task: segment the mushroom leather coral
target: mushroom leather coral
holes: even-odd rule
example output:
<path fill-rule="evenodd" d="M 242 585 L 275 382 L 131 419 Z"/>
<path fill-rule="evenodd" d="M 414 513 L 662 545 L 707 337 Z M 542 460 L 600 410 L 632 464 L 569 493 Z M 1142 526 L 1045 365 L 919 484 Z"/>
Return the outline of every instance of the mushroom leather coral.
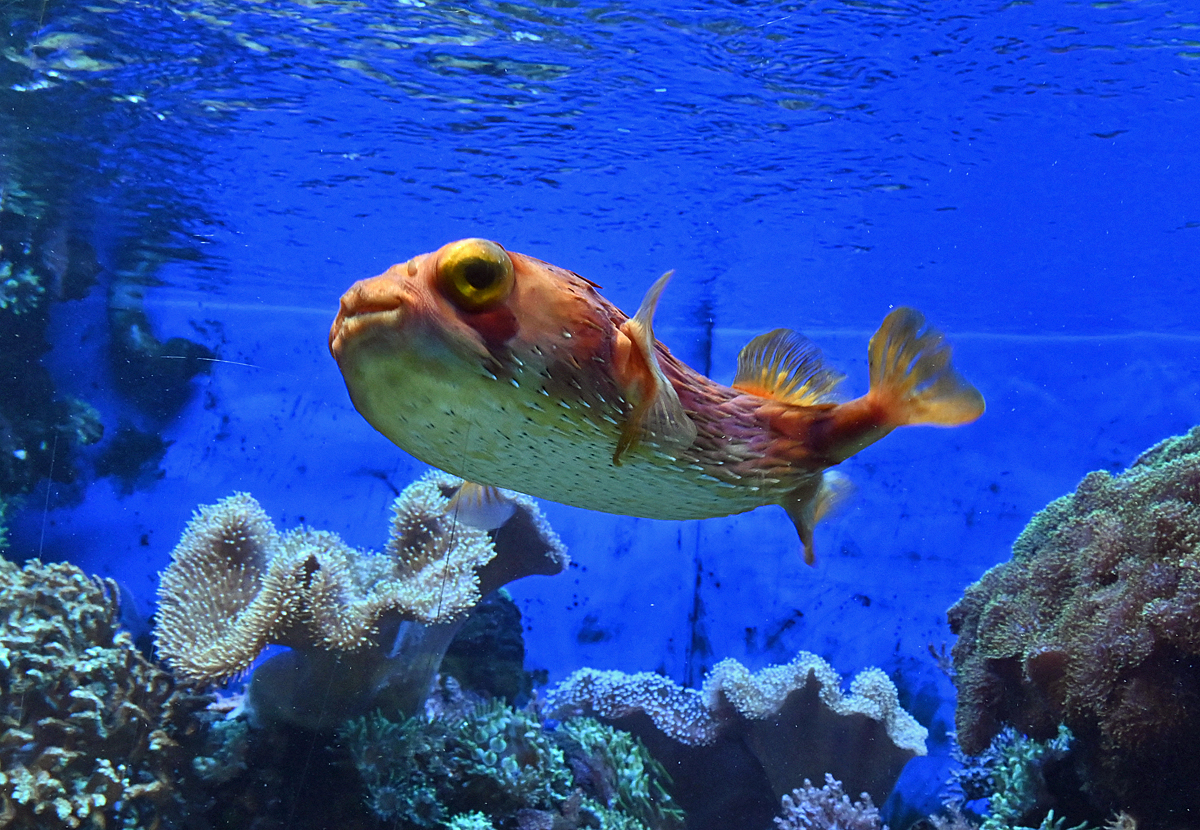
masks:
<path fill-rule="evenodd" d="M 907 761 L 925 753 L 926 730 L 899 705 L 896 688 L 881 669 L 867 669 L 853 678 L 849 693 L 842 692 L 840 676 L 827 662 L 812 653 L 800 652 L 790 663 L 753 673 L 735 660 L 726 659 L 715 665 L 701 690 L 685 689 L 653 673 L 634 674 L 586 669 L 575 672 L 551 693 L 549 703 L 555 716 L 584 715 L 601 718 L 640 737 L 675 778 L 676 796 L 689 815 L 689 827 L 750 826 L 749 814 L 765 809 L 762 824 L 768 823 L 782 796 L 809 779 L 821 780 L 830 772 L 854 792 L 866 791 L 881 802 L 887 796 Z M 722 792 L 737 790 L 763 790 L 754 803 L 723 801 Z"/>
<path fill-rule="evenodd" d="M 1041 741 L 1054 736 L 1060 721 L 1072 729 L 1088 768 L 1091 790 L 1103 808 L 1124 807 L 1139 817 L 1199 811 L 1200 739 L 1200 427 L 1149 449 L 1123 474 L 1089 473 L 1074 493 L 1056 500 L 1034 518 L 1013 546 L 1013 559 L 988 571 L 949 611 L 951 627 L 959 637 L 953 651 L 956 673 L 958 739 L 966 752 L 979 753 L 1006 723 Z"/>
<path fill-rule="evenodd" d="M 490 532 L 459 523 L 447 508 L 461 481 L 434 471 L 408 487 L 394 502 L 390 543 L 382 554 L 351 549 L 335 534 L 303 528 L 280 534 L 257 502 L 247 494 L 236 494 L 215 505 L 201 508 L 188 526 L 161 579 L 155 639 L 158 652 L 181 678 L 194 683 L 219 682 L 245 671 L 267 644 L 280 644 L 303 650 L 354 652 L 383 645 L 377 641 L 381 617 L 436 626 L 457 621 L 489 591 L 525 574 L 558 574 L 567 563 L 565 549 L 529 498 L 513 494 L 516 512 L 502 527 Z"/>

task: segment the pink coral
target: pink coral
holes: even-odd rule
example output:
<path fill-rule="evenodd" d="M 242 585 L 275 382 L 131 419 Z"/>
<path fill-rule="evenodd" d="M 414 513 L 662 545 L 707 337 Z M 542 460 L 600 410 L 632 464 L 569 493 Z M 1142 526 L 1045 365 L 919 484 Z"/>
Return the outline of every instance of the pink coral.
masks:
<path fill-rule="evenodd" d="M 860 801 L 854 802 L 843 791 L 842 784 L 827 772 L 824 786 L 820 788 L 813 786 L 808 780 L 782 799 L 782 815 L 774 820 L 778 830 L 887 830 L 887 826 L 881 824 L 879 813 L 868 794 L 862 793 Z"/>

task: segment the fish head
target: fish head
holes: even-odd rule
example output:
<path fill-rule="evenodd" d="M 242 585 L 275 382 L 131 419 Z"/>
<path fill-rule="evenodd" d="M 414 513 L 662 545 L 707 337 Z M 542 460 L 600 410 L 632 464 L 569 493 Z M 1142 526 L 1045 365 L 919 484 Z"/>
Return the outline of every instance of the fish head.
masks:
<path fill-rule="evenodd" d="M 528 396 L 531 384 L 545 386 L 565 374 L 562 367 L 593 367 L 592 355 L 608 355 L 615 327 L 610 309 L 595 290 L 597 285 L 571 272 L 508 250 L 491 240 L 461 239 L 392 267 L 378 276 L 357 282 L 344 295 L 330 332 L 329 347 L 343 374 L 352 402 L 368 422 L 408 450 L 415 421 L 450 423 L 450 419 L 478 409 L 485 400 L 498 405 L 500 386 L 512 385 Z"/>

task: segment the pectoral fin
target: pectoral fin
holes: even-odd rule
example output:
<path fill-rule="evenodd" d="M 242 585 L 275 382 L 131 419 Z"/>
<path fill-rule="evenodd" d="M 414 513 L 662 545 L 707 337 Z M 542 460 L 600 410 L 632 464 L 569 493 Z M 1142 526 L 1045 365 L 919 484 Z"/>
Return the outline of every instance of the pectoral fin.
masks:
<path fill-rule="evenodd" d="M 623 323 L 617 332 L 615 374 L 625 396 L 634 406 L 627 416 L 613 456 L 613 464 L 619 466 L 623 455 L 642 440 L 666 446 L 683 447 L 690 445 L 696 436 L 696 427 L 681 405 L 677 393 L 662 371 L 655 353 L 655 340 L 652 328 L 652 319 L 657 303 L 673 272 L 668 271 L 653 284 L 646 294 L 636 315 Z"/>
<path fill-rule="evenodd" d="M 485 531 L 495 530 L 505 524 L 515 512 L 516 504 L 508 494 L 496 487 L 468 481 L 464 481 L 448 502 L 443 512 L 458 522 Z"/>

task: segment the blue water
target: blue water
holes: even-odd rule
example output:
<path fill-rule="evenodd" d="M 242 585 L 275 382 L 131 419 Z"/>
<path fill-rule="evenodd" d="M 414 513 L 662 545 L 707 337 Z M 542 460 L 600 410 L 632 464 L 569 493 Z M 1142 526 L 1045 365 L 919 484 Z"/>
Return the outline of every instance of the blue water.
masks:
<path fill-rule="evenodd" d="M 40 359 L 58 393 L 95 406 L 106 438 L 68 450 L 36 480 L 11 517 L 9 557 L 67 560 L 122 581 L 148 617 L 160 572 L 195 506 L 250 490 L 282 528 L 304 522 L 370 548 L 383 545 L 388 501 L 424 468 L 373 431 L 352 408 L 325 342 L 339 296 L 352 282 L 460 237 L 482 236 L 585 275 L 629 313 L 658 273 L 677 270 L 656 317 L 656 335 L 692 367 L 728 383 L 740 345 L 759 332 L 788 325 L 816 340 L 856 393 L 866 390 L 866 339 L 893 305 L 914 305 L 950 337 L 960 369 L 987 397 L 987 415 L 967 428 L 902 430 L 844 465 L 858 490 L 846 510 L 817 529 L 817 567 L 803 566 L 791 524 L 779 509 L 702 522 L 663 523 L 544 505 L 578 567 L 558 578 L 533 577 L 511 587 L 525 616 L 528 664 L 558 679 L 580 666 L 657 671 L 694 686 L 717 659 L 735 656 L 754 669 L 810 649 L 847 674 L 875 664 L 894 675 L 932 733 L 934 756 L 910 764 L 914 792 L 941 773 L 954 691 L 927 651 L 951 640 L 943 611 L 987 568 L 1003 559 L 1029 516 L 1094 469 L 1123 469 L 1147 446 L 1200 422 L 1200 7 L 1168 2 L 629 2 L 99 2 L 6 4 L 0 150 L 6 211 L 22 190 L 43 201 L 42 236 L 86 241 L 100 266 L 96 285 L 80 299 L 43 298 L 50 349 Z M 213 357 L 179 406 L 155 405 L 153 382 L 122 388 L 110 363 L 114 308 L 142 309 L 158 338 L 187 337 Z M 117 477 L 100 460 L 122 428 L 163 439 L 139 469 Z"/>

